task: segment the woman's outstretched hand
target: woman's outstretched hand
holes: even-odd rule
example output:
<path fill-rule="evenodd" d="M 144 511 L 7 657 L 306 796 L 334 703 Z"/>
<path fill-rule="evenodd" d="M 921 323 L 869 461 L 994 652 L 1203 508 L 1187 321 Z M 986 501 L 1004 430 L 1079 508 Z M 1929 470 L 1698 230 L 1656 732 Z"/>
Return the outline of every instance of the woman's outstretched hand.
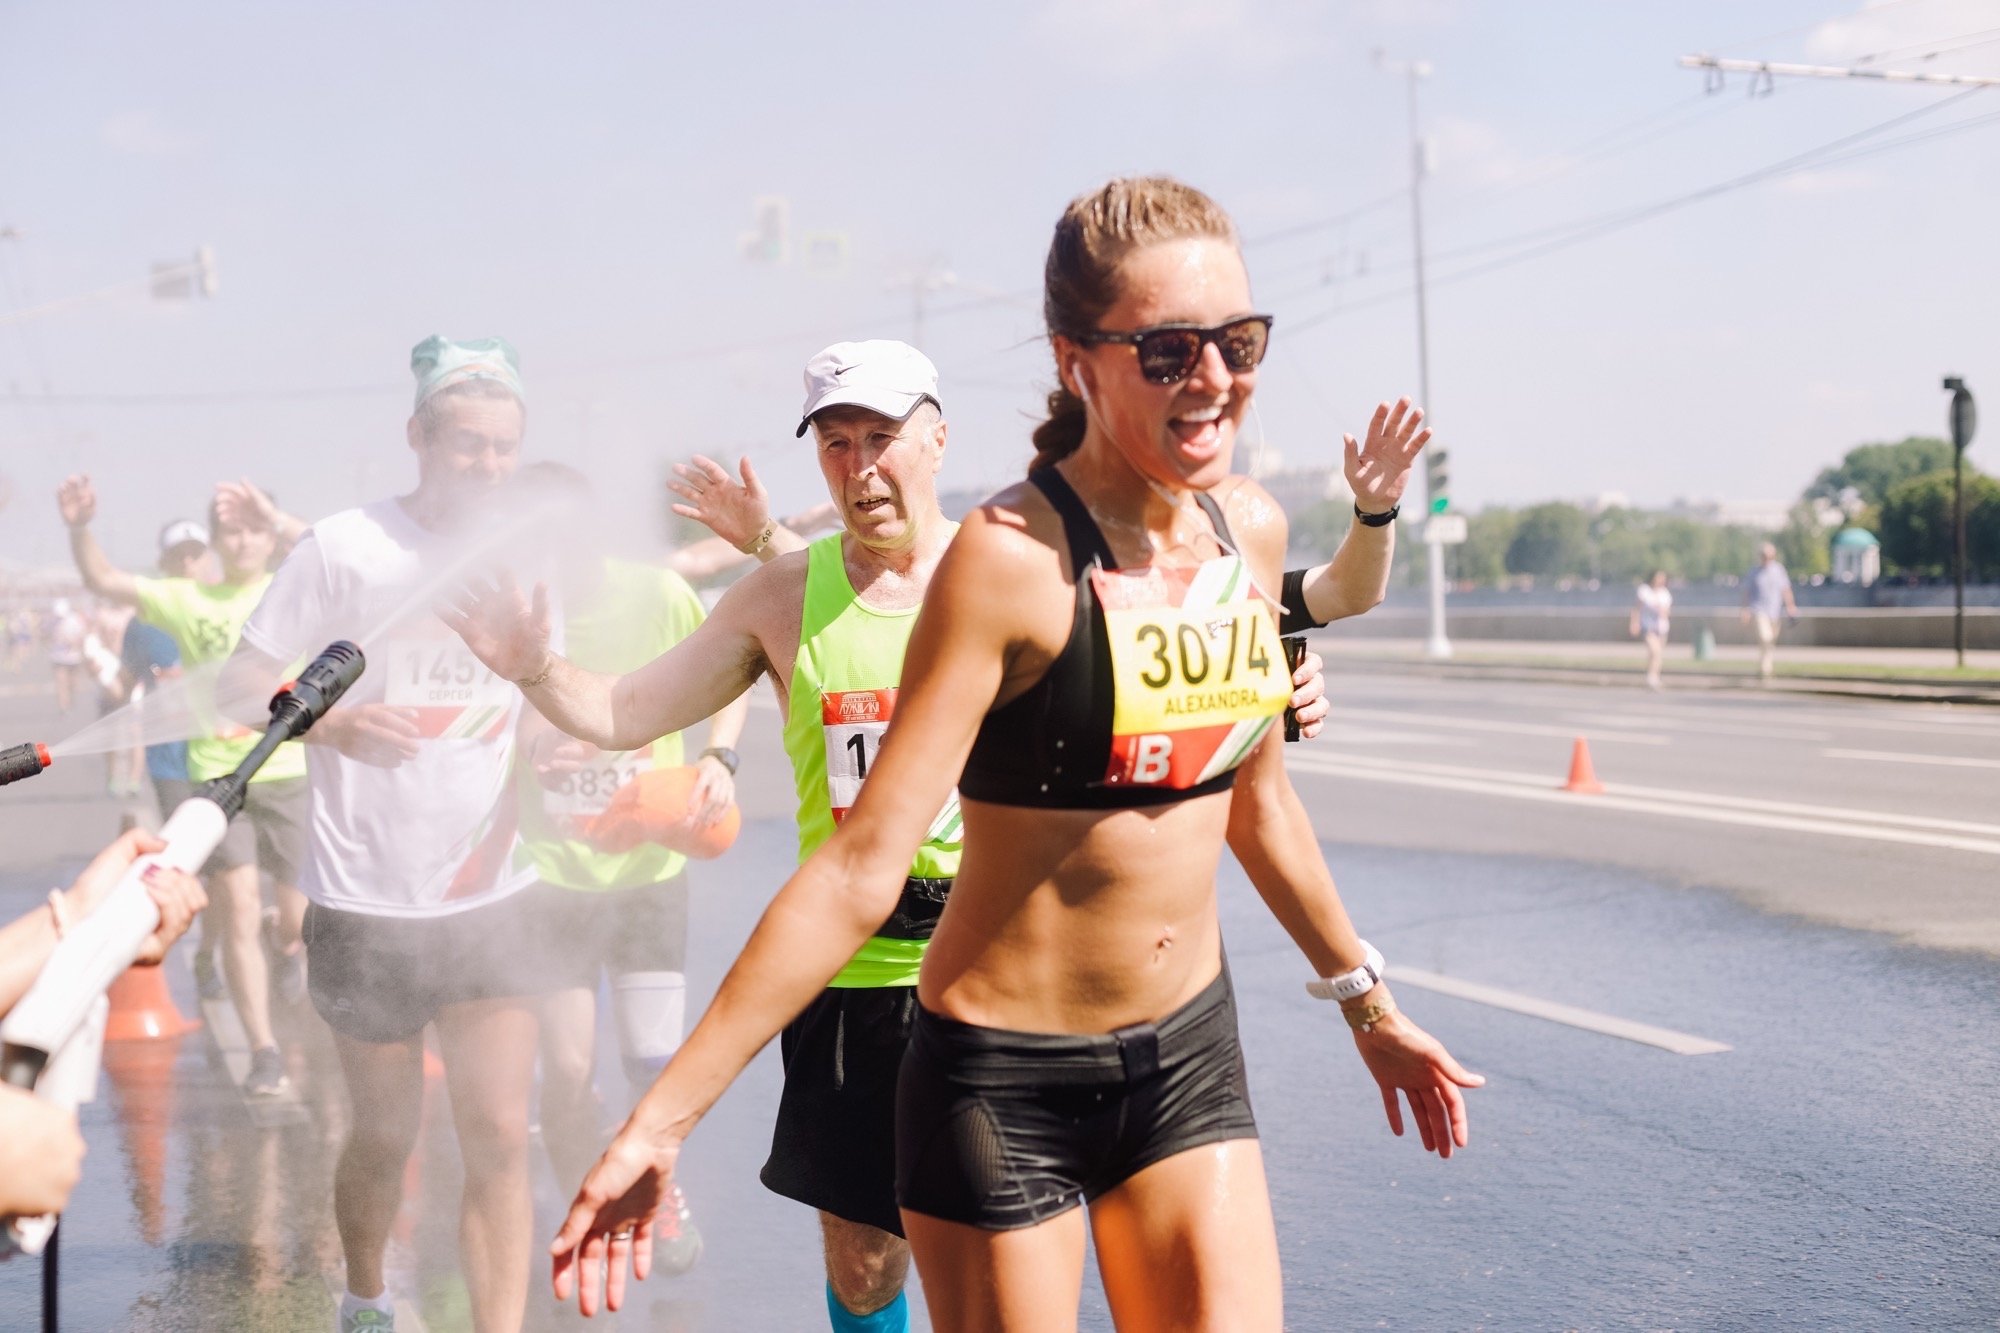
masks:
<path fill-rule="evenodd" d="M 468 578 L 445 604 L 436 608 L 439 618 L 456 633 L 483 665 L 506 681 L 530 679 L 545 669 L 550 658 L 551 619 L 547 586 L 538 582 L 530 595 L 521 588 L 510 573 L 503 571 L 495 578 Z"/>
<path fill-rule="evenodd" d="M 680 1146 L 678 1139 L 663 1139 L 641 1132 L 630 1119 L 588 1172 L 551 1247 L 554 1295 L 564 1305 L 574 1296 L 581 1316 L 592 1317 L 600 1307 L 616 1312 L 623 1305 L 628 1269 L 632 1280 L 644 1280 L 651 1271 L 656 1214 L 669 1204 L 673 1168 Z"/>
<path fill-rule="evenodd" d="M 1405 1133 L 1399 1095 L 1406 1100 L 1426 1150 L 1448 1159 L 1454 1150 L 1468 1146 L 1470 1129 L 1462 1090 L 1484 1086 L 1484 1077 L 1465 1070 L 1436 1039 L 1427 1034 L 1398 1010 L 1390 1013 L 1366 1032 L 1353 1033 L 1359 1052 L 1379 1086 L 1390 1127 L 1398 1137 Z M 1374 991 L 1363 1002 L 1382 1003 Z"/>

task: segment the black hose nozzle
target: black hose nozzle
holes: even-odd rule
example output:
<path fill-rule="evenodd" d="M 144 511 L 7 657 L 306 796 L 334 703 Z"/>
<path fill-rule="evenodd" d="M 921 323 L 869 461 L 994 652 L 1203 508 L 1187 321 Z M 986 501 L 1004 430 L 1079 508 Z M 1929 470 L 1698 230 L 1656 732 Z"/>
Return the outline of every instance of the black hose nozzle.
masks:
<path fill-rule="evenodd" d="M 39 743 L 24 743 L 0 751 L 0 787 L 38 774 L 51 765 L 52 759 L 46 747 Z"/>
<path fill-rule="evenodd" d="M 365 659 L 360 649 L 351 642 L 342 640 L 331 644 L 300 672 L 297 678 L 280 689 L 270 702 L 272 729 L 283 729 L 285 739 L 295 739 L 308 731 L 362 674 L 365 668 Z"/>
<path fill-rule="evenodd" d="M 233 772 L 200 785 L 198 794 L 217 803 L 231 819 L 240 812 L 249 781 L 281 744 L 304 735 L 363 673 L 366 661 L 360 649 L 349 641 L 336 641 L 326 648 L 301 671 L 296 679 L 282 686 L 269 703 L 271 720 L 266 732 Z"/>

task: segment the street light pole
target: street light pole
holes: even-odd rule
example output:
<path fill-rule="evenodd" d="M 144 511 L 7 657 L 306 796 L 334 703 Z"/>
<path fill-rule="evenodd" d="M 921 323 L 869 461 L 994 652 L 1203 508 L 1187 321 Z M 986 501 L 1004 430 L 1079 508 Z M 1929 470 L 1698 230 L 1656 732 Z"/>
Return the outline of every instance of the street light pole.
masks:
<path fill-rule="evenodd" d="M 1413 231 L 1419 403 L 1429 419 L 1434 421 L 1428 377 L 1428 351 L 1425 258 L 1422 219 L 1421 190 L 1426 170 L 1426 149 L 1420 131 L 1418 104 L 1418 82 L 1431 72 L 1428 62 L 1420 60 L 1392 62 L 1379 50 L 1375 53 L 1379 68 L 1405 75 L 1411 154 L 1411 218 Z M 1445 546 L 1431 534 L 1431 524 L 1426 523 L 1429 624 L 1425 653 L 1431 659 L 1449 658 L 1453 651 L 1446 630 Z M 1427 495 L 1427 512 L 1437 513 L 1437 495 Z"/>

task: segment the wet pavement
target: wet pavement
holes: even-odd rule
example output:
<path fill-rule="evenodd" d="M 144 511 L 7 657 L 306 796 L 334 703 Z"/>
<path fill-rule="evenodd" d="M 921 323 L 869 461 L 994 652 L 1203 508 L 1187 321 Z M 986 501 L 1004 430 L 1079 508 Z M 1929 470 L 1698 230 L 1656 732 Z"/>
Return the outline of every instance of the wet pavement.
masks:
<path fill-rule="evenodd" d="M 1727 893 L 1601 861 L 1347 843 L 1329 839 L 1326 851 L 1355 917 L 1393 962 L 1726 1042 L 1725 1053 L 1687 1057 L 1403 985 L 1400 1002 L 1490 1084 L 1472 1096 L 1473 1146 L 1444 1163 L 1388 1133 L 1376 1094 L 1333 1010 L 1304 996 L 1305 966 L 1233 865 L 1222 883 L 1222 910 L 1278 1221 L 1290 1328 L 1993 1328 L 2000 1308 L 2000 963 L 1758 912 Z M 62 1234 L 66 1329 L 323 1329 L 340 1263 L 328 1201 L 332 1155 L 349 1113 L 323 1032 L 307 1006 L 286 1018 L 305 1120 L 258 1129 L 203 1031 L 168 1049 L 120 1050 L 84 1123 L 92 1154 Z M 618 1329 L 781 1330 L 824 1328 L 816 1228 L 809 1213 L 757 1184 L 779 1080 L 775 1049 L 766 1051 L 691 1140 L 683 1174 L 707 1247 L 691 1274 L 646 1283 Z M 759 710 L 746 746 L 746 830 L 729 857 L 694 870 L 690 1008 L 712 989 L 793 857 L 771 712 Z M 432 1330 L 468 1326 L 455 1255 L 457 1160 L 437 1083 L 391 1259 L 393 1288 Z M 0 1267 L 0 1328 L 32 1327 L 38 1308 L 36 1264 L 19 1259 Z M 0 873 L 0 915 L 27 910 L 64 868 L 9 859 Z M 1346 824 L 1339 783 L 1301 785 L 1323 833 Z M 60 808 L 93 838 L 113 827 L 110 808 L 77 792 Z M 552 1233 L 563 1200 L 538 1149 L 538 1238 Z M 192 981 L 178 952 L 165 972 L 184 1012 L 195 1013 Z M 538 1261 L 530 1327 L 566 1326 L 550 1306 Z M 1110 1327 L 1094 1274 L 1085 1280 L 1084 1328 Z M 20 787 L 0 794 L 9 834 L 21 824 Z M 621 1087 L 615 1059 L 600 1060 L 600 1086 L 613 1097 Z"/>

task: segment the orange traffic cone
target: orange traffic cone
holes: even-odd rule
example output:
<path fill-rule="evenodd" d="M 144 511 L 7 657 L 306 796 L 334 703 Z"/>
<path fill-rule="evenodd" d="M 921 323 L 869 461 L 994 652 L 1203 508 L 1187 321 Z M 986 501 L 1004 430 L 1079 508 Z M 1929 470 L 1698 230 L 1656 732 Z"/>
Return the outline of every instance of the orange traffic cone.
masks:
<path fill-rule="evenodd" d="M 1578 794 L 1603 794 L 1604 788 L 1595 775 L 1594 769 L 1586 739 L 1580 736 L 1574 742 L 1571 765 L 1568 780 L 1560 790 Z"/>
<path fill-rule="evenodd" d="M 200 1020 L 188 1020 L 181 1015 L 166 985 L 163 968 L 158 966 L 134 966 L 123 973 L 108 989 L 110 1009 L 105 1036 L 106 1041 L 154 1040 L 177 1037 L 200 1028 Z"/>

